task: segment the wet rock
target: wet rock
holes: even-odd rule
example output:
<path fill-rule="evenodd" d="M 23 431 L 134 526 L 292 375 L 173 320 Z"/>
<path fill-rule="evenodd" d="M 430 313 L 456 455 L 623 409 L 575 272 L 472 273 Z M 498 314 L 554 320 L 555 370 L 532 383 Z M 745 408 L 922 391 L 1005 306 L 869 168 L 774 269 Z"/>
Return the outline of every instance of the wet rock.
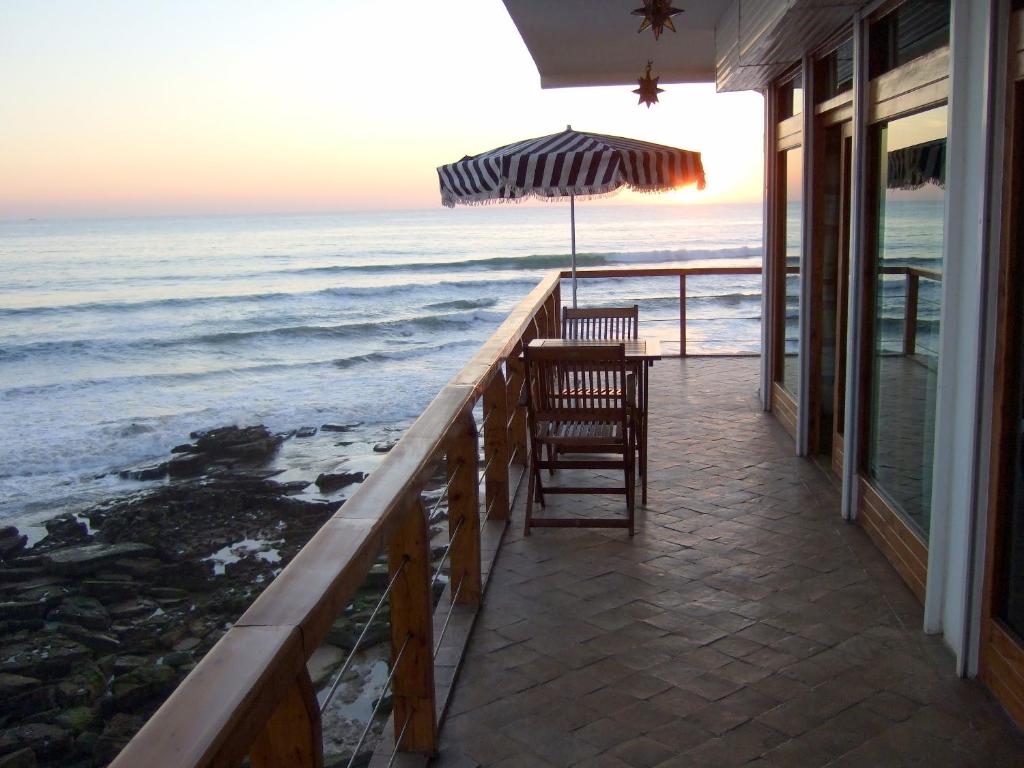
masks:
<path fill-rule="evenodd" d="M 105 727 L 95 743 L 92 754 L 94 759 L 101 765 L 105 765 L 113 760 L 141 727 L 144 722 L 144 718 L 138 715 L 116 714 L 107 722 Z"/>
<path fill-rule="evenodd" d="M 113 673 L 116 675 L 124 675 L 146 665 L 147 661 L 145 657 L 133 655 L 124 655 L 116 658 L 113 665 Z"/>
<path fill-rule="evenodd" d="M 342 650 L 346 653 L 351 651 L 363 630 L 363 625 L 344 620 L 336 622 L 328 631 L 326 642 Z M 378 621 L 371 625 L 362 640 L 361 649 L 372 647 L 380 643 L 390 640 L 390 629 L 388 625 Z"/>
<path fill-rule="evenodd" d="M 5 645 L 0 660 L 0 671 L 48 680 L 60 677 L 67 673 L 73 665 L 89 659 L 91 655 L 89 649 L 77 642 L 56 634 L 47 634 L 27 638 L 23 640 Z"/>
<path fill-rule="evenodd" d="M 37 602 L 18 601 L 14 602 L 0 602 L 0 620 L 11 620 L 15 621 L 37 619 L 43 618 L 46 614 L 47 610 L 47 605 L 43 602 Z"/>
<path fill-rule="evenodd" d="M 394 440 L 382 441 L 374 444 L 373 449 L 374 453 L 389 453 L 397 444 L 399 440 Z"/>
<path fill-rule="evenodd" d="M 56 608 L 47 614 L 47 621 L 72 624 L 76 624 L 87 629 L 96 630 L 102 630 L 108 627 L 111 615 L 97 599 L 83 596 L 68 597 Z"/>
<path fill-rule="evenodd" d="M 190 653 L 182 652 L 176 652 L 172 651 L 164 656 L 162 660 L 165 665 L 172 668 L 177 669 L 186 665 L 192 662 L 192 656 Z"/>
<path fill-rule="evenodd" d="M 7 567 L 0 570 L 0 584 L 7 583 L 15 583 L 33 580 L 43 575 L 44 572 L 42 568 L 17 567 Z"/>
<path fill-rule="evenodd" d="M 316 435 L 318 430 L 315 426 L 308 426 L 306 427 L 301 427 L 294 432 L 294 437 L 299 438 L 308 438 Z"/>
<path fill-rule="evenodd" d="M 63 581 L 56 581 L 50 583 L 26 584 L 17 590 L 17 599 L 21 601 L 40 603 L 52 608 L 74 593 L 73 588 Z"/>
<path fill-rule="evenodd" d="M 283 440 L 283 436 L 271 434 L 263 425 L 246 427 L 229 426 L 203 432 L 193 432 L 190 436 L 195 442 L 195 450 L 209 454 L 212 459 L 230 458 L 255 462 L 271 458 Z"/>
<path fill-rule="evenodd" d="M 172 478 L 180 478 L 196 476 L 201 474 L 210 462 L 210 457 L 202 453 L 191 453 L 181 455 L 165 463 L 163 467 L 167 475 Z"/>
<path fill-rule="evenodd" d="M 81 591 L 87 595 L 95 598 L 102 602 L 107 604 L 126 600 L 135 597 L 139 590 L 139 585 L 131 580 L 89 579 L 91 580 L 83 580 L 80 584 Z"/>
<path fill-rule="evenodd" d="M 37 762 L 35 754 L 31 748 L 26 747 L 15 752 L 0 756 L 0 768 L 36 768 Z"/>
<path fill-rule="evenodd" d="M 6 701 L 11 697 L 33 689 L 41 685 L 41 681 L 35 678 L 9 673 L 0 673 L 0 700 Z"/>
<path fill-rule="evenodd" d="M 118 559 L 111 564 L 112 568 L 125 573 L 135 578 L 142 580 L 150 579 L 161 568 L 163 564 L 159 559 L 148 558 L 132 558 Z"/>
<path fill-rule="evenodd" d="M 47 684 L 37 686 L 6 698 L 3 703 L 3 711 L 10 717 L 21 719 L 35 718 L 43 713 L 56 709 L 60 703 L 56 685 Z"/>
<path fill-rule="evenodd" d="M 278 483 L 279 492 L 285 495 L 291 495 L 301 493 L 310 485 L 309 481 L 297 480 L 299 481 L 291 481 L 282 483 Z"/>
<path fill-rule="evenodd" d="M 29 723 L 10 728 L 3 732 L 4 736 L 8 736 L 20 746 L 30 749 L 38 756 L 46 757 L 61 753 L 70 745 L 70 735 L 67 730 L 57 725 L 46 723 Z"/>
<path fill-rule="evenodd" d="M 92 631 L 75 624 L 59 624 L 54 628 L 58 632 L 79 642 L 97 653 L 107 654 L 117 652 L 121 647 L 120 641 L 111 635 Z"/>
<path fill-rule="evenodd" d="M 27 543 L 27 536 L 19 533 L 18 529 L 12 526 L 4 526 L 0 531 L 0 558 L 6 561 L 13 559 L 24 549 Z"/>
<path fill-rule="evenodd" d="M 88 527 L 72 514 L 64 514 L 45 522 L 44 526 L 50 536 L 63 542 L 69 542 L 88 539 Z"/>
<path fill-rule="evenodd" d="M 66 707 L 86 706 L 91 704 L 103 694 L 106 688 L 106 678 L 101 669 L 94 663 L 90 661 L 75 666 L 69 676 L 57 684 L 57 691 L 61 706 Z"/>
<path fill-rule="evenodd" d="M 141 481 L 149 481 L 162 479 L 166 477 L 168 473 L 165 463 L 150 465 L 140 467 L 123 469 L 118 472 L 118 476 L 123 479 Z"/>
<path fill-rule="evenodd" d="M 203 591 L 209 588 L 209 581 L 213 574 L 213 563 L 208 561 L 187 561 L 163 566 L 153 575 L 153 582 L 158 585 L 188 591 Z"/>
<path fill-rule="evenodd" d="M 85 575 L 122 558 L 146 556 L 152 554 L 154 548 L 144 543 L 132 542 L 125 542 L 116 544 L 98 543 L 61 549 L 47 553 L 44 557 L 44 563 L 47 571 L 60 575 L 69 576 Z"/>
<path fill-rule="evenodd" d="M 139 667 L 125 675 L 116 677 L 111 686 L 112 704 L 115 711 L 122 712 L 130 712 L 135 711 L 151 700 L 161 696 L 173 688 L 176 678 L 175 670 L 166 665 L 153 665 Z"/>
<path fill-rule="evenodd" d="M 97 710 L 91 707 L 80 706 L 67 709 L 55 718 L 55 722 L 62 727 L 71 732 L 77 734 L 95 727 L 98 723 L 98 714 Z"/>
<path fill-rule="evenodd" d="M 357 471 L 349 472 L 348 471 L 335 473 L 322 473 L 316 478 L 315 483 L 321 493 L 330 493 L 351 484 L 362 482 L 368 474 Z"/>
<path fill-rule="evenodd" d="M 141 597 L 112 605 L 108 609 L 110 618 L 117 620 L 121 620 L 133 618 L 153 613 L 159 606 L 155 603 Z"/>
<path fill-rule="evenodd" d="M 361 426 L 362 422 L 356 422 L 348 424 L 323 424 L 320 428 L 324 431 L 343 433 L 349 432 Z"/>
<path fill-rule="evenodd" d="M 330 645 L 320 645 L 314 652 L 307 662 L 307 669 L 314 687 L 318 689 L 330 679 L 332 675 L 344 661 L 347 655 L 346 650 Z"/>

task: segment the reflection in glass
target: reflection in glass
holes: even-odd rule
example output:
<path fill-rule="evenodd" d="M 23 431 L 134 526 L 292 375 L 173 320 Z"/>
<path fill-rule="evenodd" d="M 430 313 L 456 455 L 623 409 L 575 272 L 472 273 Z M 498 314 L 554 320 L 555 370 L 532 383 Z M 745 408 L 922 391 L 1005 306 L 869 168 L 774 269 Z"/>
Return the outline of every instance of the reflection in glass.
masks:
<path fill-rule="evenodd" d="M 802 76 L 798 75 L 779 86 L 778 95 L 779 120 L 786 119 L 795 115 L 802 113 L 804 100 L 803 93 Z"/>
<path fill-rule="evenodd" d="M 870 26 L 869 35 L 870 46 L 869 63 L 870 76 L 875 77 L 902 65 L 933 50 L 949 44 L 951 0 L 908 0 Z"/>
<path fill-rule="evenodd" d="M 803 149 L 798 147 L 783 153 L 781 172 L 786 180 L 783 229 L 784 237 L 783 262 L 785 266 L 783 359 L 781 385 L 796 398 L 799 393 L 799 334 L 802 207 Z"/>
<path fill-rule="evenodd" d="M 868 470 L 875 483 L 912 525 L 927 539 L 930 520 L 939 321 L 941 311 L 943 251 L 943 217 L 945 170 L 946 107 L 941 107 L 887 123 L 878 129 L 879 167 L 877 250 L 874 265 L 875 282 L 871 406 L 868 436 Z"/>
<path fill-rule="evenodd" d="M 830 99 L 853 88 L 853 43 L 851 38 L 821 60 L 818 67 L 820 88 L 818 100 L 823 101 Z"/>

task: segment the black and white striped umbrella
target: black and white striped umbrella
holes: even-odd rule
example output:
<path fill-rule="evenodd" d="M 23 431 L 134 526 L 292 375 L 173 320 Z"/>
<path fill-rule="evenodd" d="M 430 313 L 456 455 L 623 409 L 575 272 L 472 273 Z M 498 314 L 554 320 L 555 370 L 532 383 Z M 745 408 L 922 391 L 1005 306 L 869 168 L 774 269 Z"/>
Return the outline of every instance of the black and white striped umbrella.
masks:
<path fill-rule="evenodd" d="M 545 198 L 570 197 L 572 230 L 573 305 L 576 305 L 574 203 L 576 195 L 588 197 L 608 194 L 623 187 L 644 192 L 662 192 L 695 183 L 700 190 L 706 185 L 700 153 L 643 141 L 572 130 L 571 125 L 563 132 L 511 144 L 437 168 L 443 205 L 453 207 L 457 204 L 480 204 L 497 201 L 517 201 L 531 197 Z"/>

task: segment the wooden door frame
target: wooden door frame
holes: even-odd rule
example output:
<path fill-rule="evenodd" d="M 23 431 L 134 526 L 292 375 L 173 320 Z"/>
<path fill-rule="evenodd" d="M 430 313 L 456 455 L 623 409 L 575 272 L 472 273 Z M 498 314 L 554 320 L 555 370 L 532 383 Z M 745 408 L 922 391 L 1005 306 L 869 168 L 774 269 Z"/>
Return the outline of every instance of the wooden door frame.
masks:
<path fill-rule="evenodd" d="M 864 194 L 862 198 L 863 212 L 860 222 L 859 257 L 855 261 L 861 287 L 859 299 L 859 336 L 856 390 L 857 410 L 853 423 L 847 423 L 844 438 L 849 438 L 851 428 L 856 430 L 856 455 L 851 457 L 855 474 L 849 480 L 856 490 L 857 520 L 923 604 L 927 574 L 928 543 L 899 513 L 897 506 L 869 476 L 869 435 L 871 413 L 874 340 L 874 322 L 877 282 L 876 270 L 880 201 L 879 178 L 880 168 L 879 125 L 948 104 L 950 77 L 950 50 L 948 44 L 866 81 Z"/>
<path fill-rule="evenodd" d="M 1024 197 L 1024 10 L 1011 15 L 1005 119 L 1005 156 L 1012 159 L 1003 185 L 993 379 L 993 409 L 984 569 L 979 656 L 979 677 L 992 691 L 1019 725 L 1024 726 L 1024 641 L 997 614 L 997 606 L 1003 598 L 1005 586 L 998 570 L 1005 559 L 1004 535 L 1013 503 L 1015 445 L 1019 428 L 1018 404 L 1010 402 L 1019 397 L 1018 388 L 1022 382 L 1021 347 L 1024 342 L 1024 330 L 1019 325 L 1020 309 L 1024 300 L 1024 259 L 1020 225 L 1013 220 Z"/>
<path fill-rule="evenodd" d="M 771 411 L 796 441 L 799 422 L 797 400 L 781 385 L 785 355 L 785 334 L 786 314 L 785 297 L 787 276 L 786 265 L 786 203 L 787 173 L 780 173 L 783 156 L 789 149 L 804 148 L 803 122 L 804 112 L 777 121 L 774 125 L 771 162 L 773 167 L 770 210 L 772 221 L 769 253 L 766 260 L 770 264 L 773 277 L 771 284 L 772 326 L 770 330 L 771 346 L 770 375 Z M 797 67 L 778 79 L 769 90 L 769 96 L 773 101 L 773 116 L 780 115 L 779 103 L 781 88 L 803 73 L 802 67 Z M 803 110 L 813 108 L 805 86 Z M 803 173 L 807 170 L 809 159 L 804 152 Z"/>

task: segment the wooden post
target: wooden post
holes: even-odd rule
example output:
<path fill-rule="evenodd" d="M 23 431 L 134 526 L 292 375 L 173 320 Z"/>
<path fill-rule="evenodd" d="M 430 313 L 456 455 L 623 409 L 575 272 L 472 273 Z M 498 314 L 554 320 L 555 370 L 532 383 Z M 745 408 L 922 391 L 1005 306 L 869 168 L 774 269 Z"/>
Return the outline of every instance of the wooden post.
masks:
<path fill-rule="evenodd" d="M 679 289 L 680 321 L 679 331 L 680 333 L 680 356 L 683 357 L 687 356 L 686 310 L 686 273 L 684 272 L 679 274 Z"/>
<path fill-rule="evenodd" d="M 481 572 L 479 486 L 479 443 L 477 427 L 471 411 L 467 411 L 460 419 L 452 431 L 452 437 L 446 449 L 446 473 L 450 483 L 448 499 L 450 543 L 449 557 L 450 571 L 450 588 L 454 603 L 466 605 L 478 605 L 481 597 Z"/>
<path fill-rule="evenodd" d="M 508 427 L 510 449 L 512 453 L 511 458 L 515 463 L 526 466 L 527 458 L 527 424 L 525 406 L 520 406 L 520 398 L 525 381 L 525 362 L 520 357 L 518 352 L 514 352 L 507 360 L 508 378 L 506 391 L 509 416 L 507 423 Z M 523 347 L 528 343 L 524 336 Z"/>
<path fill-rule="evenodd" d="M 553 338 L 560 338 L 561 334 L 561 317 L 562 307 L 560 287 L 560 282 L 555 287 L 553 292 L 554 316 L 554 329 Z"/>
<path fill-rule="evenodd" d="M 437 725 L 435 711 L 432 616 L 433 600 L 431 585 L 430 549 L 425 510 L 418 494 L 408 499 L 397 528 L 388 545 L 389 570 L 392 576 L 402 568 L 390 595 L 390 616 L 393 664 L 398 660 L 392 681 L 393 711 L 396 741 L 404 728 L 405 734 L 398 746 L 400 751 L 434 754 L 437 750 Z"/>
<path fill-rule="evenodd" d="M 489 511 L 489 519 L 507 520 L 509 515 L 509 477 L 508 464 L 510 459 L 508 422 L 509 418 L 509 410 L 506 399 L 507 388 L 504 374 L 499 366 L 483 394 L 483 411 L 486 421 L 484 427 L 484 462 L 487 467 L 485 481 L 485 509 Z"/>
<path fill-rule="evenodd" d="M 915 353 L 916 347 L 919 282 L 919 275 L 909 270 L 907 274 L 904 335 L 903 348 L 904 355 L 911 355 Z"/>
<path fill-rule="evenodd" d="M 280 766 L 295 766 L 303 768 L 321 768 L 323 764 L 323 745 L 320 713 L 315 692 L 307 671 L 304 667 L 253 744 L 250 754 L 250 762 L 253 768 L 276 768 Z"/>

